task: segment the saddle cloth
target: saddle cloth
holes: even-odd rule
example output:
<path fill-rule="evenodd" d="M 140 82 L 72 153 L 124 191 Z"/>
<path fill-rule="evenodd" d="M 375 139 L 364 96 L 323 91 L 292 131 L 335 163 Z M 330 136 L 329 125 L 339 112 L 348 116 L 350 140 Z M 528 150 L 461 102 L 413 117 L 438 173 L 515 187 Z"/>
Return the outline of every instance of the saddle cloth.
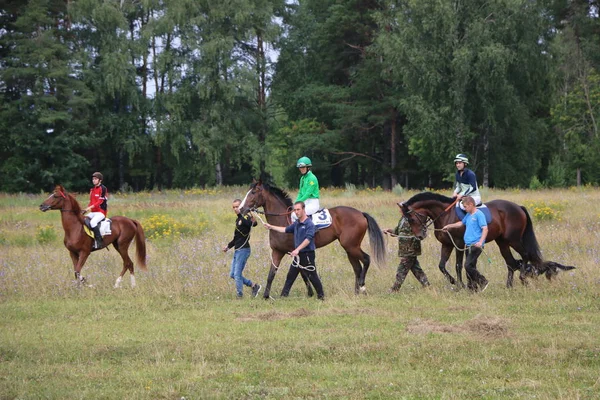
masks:
<path fill-rule="evenodd" d="M 317 229 L 318 230 L 323 229 L 329 227 L 332 223 L 332 219 L 331 214 L 330 214 L 328 209 L 324 208 L 319 210 L 315 213 L 311 215 L 311 218 L 313 222 Z"/>
<path fill-rule="evenodd" d="M 490 209 L 484 204 L 482 204 L 476 207 L 476 208 L 481 211 L 482 211 L 485 216 L 487 224 L 490 224 L 492 220 L 492 217 Z M 458 219 L 462 221 L 466 215 L 466 212 L 460 208 L 461 207 L 457 204 L 455 208 Z"/>
<path fill-rule="evenodd" d="M 104 236 L 112 234 L 111 229 L 111 225 L 112 221 L 109 219 L 105 219 L 100 222 L 100 230 L 101 236 Z M 84 225 L 84 229 L 87 235 L 91 237 L 91 238 L 95 238 L 93 232 L 88 225 L 89 225 L 89 221 L 90 220 L 86 219 L 86 224 Z"/>

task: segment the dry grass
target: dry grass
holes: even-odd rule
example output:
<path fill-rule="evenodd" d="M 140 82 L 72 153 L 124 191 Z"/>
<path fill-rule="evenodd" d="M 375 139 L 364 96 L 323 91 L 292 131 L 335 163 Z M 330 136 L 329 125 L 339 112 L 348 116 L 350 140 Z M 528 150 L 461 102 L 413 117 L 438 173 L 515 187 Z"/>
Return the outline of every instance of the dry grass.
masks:
<path fill-rule="evenodd" d="M 491 262 L 481 257 L 479 267 L 492 283 L 485 293 L 472 294 L 449 285 L 438 270 L 439 244 L 431 237 L 423 242 L 424 255 L 419 259 L 433 286 L 424 290 L 410 274 L 399 293 L 387 294 L 395 276 L 397 244 L 387 239 L 387 265 L 372 266 L 367 277 L 368 296 L 354 296 L 353 273 L 338 243 L 317 251 L 317 263 L 328 301 L 307 300 L 302 283 L 296 283 L 288 299 L 278 299 L 287 266 L 282 267 L 273 285 L 274 302 L 248 298 L 238 301 L 228 272 L 232 254 L 219 251 L 232 235 L 231 199 L 242 196 L 246 188 L 225 188 L 214 191 L 151 193 L 117 195 L 111 201 L 111 215 L 122 214 L 142 220 L 160 213 L 184 224 L 203 223 L 207 227 L 191 236 L 148 241 L 148 273 L 136 273 L 138 288 L 130 291 L 126 275 L 121 291 L 111 288 L 122 266 L 115 250 L 93 253 L 82 272 L 94 287 L 81 289 L 74 282 L 69 257 L 62 244 L 59 214 L 36 211 L 44 196 L 0 196 L 0 368 L 0 393 L 2 398 L 377 398 L 599 398 L 600 343 L 598 339 L 600 278 L 598 273 L 600 222 L 600 191 L 594 188 L 548 191 L 484 191 L 484 199 L 502 198 L 524 204 L 547 205 L 556 215 L 533 224 L 546 259 L 578 267 L 549 282 L 542 277 L 526 287 L 505 288 L 506 268 L 495 244 L 485 247 Z M 384 229 L 395 226 L 398 218 L 397 195 L 363 190 L 346 197 L 341 190 L 324 191 L 323 205 L 348 205 L 370 212 Z M 252 235 L 252 253 L 245 275 L 264 284 L 267 274 L 269 254 L 266 229 L 257 228 Z M 36 238 L 38 227 L 51 225 L 58 237 L 42 245 Z"/>

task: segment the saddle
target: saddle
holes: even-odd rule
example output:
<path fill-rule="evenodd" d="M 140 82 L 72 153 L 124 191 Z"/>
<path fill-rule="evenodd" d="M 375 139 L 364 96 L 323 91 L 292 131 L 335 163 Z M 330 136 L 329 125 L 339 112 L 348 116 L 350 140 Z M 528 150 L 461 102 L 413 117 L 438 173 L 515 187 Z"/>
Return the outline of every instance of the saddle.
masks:
<path fill-rule="evenodd" d="M 330 213 L 327 208 L 322 208 L 313 214 L 309 216 L 312 220 L 317 230 L 324 229 L 332 225 L 332 218 Z"/>
<path fill-rule="evenodd" d="M 113 234 L 112 233 L 111 228 L 112 220 L 105 218 L 99 223 L 101 236 L 105 236 Z M 90 221 L 89 218 L 84 218 L 84 229 L 85 233 L 93 239 L 95 238 L 94 234 L 90 225 Z"/>
<path fill-rule="evenodd" d="M 490 209 L 483 203 L 475 207 L 479 210 L 482 211 L 485 216 L 487 224 L 490 224 L 492 220 L 492 217 Z M 461 220 L 462 221 L 466 215 L 466 211 L 462 210 L 459 205 L 458 202 L 455 207 L 456 213 L 460 221 Z"/>

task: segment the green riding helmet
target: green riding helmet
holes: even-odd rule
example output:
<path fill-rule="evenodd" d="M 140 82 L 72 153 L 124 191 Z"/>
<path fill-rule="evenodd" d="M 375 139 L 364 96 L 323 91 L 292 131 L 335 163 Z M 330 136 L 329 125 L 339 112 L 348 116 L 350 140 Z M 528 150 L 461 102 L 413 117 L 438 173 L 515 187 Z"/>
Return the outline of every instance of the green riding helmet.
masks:
<path fill-rule="evenodd" d="M 299 159 L 298 159 L 296 167 L 298 168 L 303 167 L 311 167 L 312 165 L 312 164 L 311 160 L 307 157 L 304 156 Z"/>
<path fill-rule="evenodd" d="M 462 154 L 457 154 L 454 160 L 454 163 L 458 162 L 462 162 L 467 165 L 468 163 L 469 165 L 469 161 L 467 157 L 467 156 L 461 153 Z"/>

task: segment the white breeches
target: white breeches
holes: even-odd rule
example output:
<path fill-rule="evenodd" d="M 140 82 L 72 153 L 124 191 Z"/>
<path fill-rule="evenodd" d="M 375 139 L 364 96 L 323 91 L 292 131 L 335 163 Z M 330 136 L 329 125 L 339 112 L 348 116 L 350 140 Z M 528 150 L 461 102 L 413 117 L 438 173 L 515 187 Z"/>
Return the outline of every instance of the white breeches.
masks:
<path fill-rule="evenodd" d="M 320 206 L 319 199 L 315 198 L 311 198 L 304 201 L 305 205 L 305 210 L 307 215 L 310 216 L 317 212 L 320 208 Z M 293 211 L 291 215 L 292 217 L 292 222 L 296 221 L 297 217 L 295 213 Z"/>
<path fill-rule="evenodd" d="M 92 228 L 95 228 L 101 220 L 102 221 L 105 217 L 105 215 L 103 213 L 99 212 L 92 212 L 87 215 L 87 216 L 90 220 L 90 224 Z"/>
<path fill-rule="evenodd" d="M 476 207 L 477 206 L 481 205 L 481 196 L 473 195 L 468 195 L 473 198 L 475 202 Z M 462 199 L 458 204 L 462 210 L 465 210 L 464 206 L 462 203 Z"/>

